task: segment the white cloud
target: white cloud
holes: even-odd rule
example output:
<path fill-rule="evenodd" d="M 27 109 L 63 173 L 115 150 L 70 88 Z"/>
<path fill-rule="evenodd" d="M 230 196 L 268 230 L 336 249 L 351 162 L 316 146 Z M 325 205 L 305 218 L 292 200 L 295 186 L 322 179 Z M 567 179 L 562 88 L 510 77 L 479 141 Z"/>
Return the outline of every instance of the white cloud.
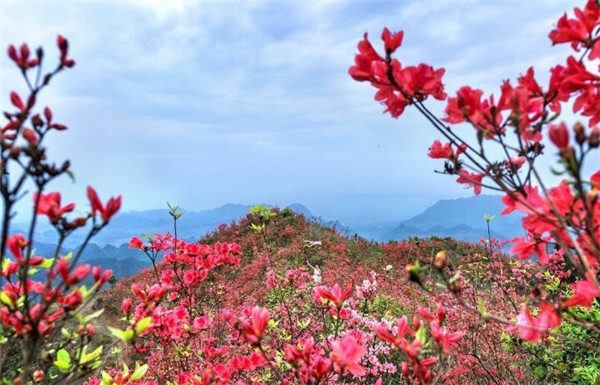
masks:
<path fill-rule="evenodd" d="M 76 67 L 59 78 L 40 103 L 52 102 L 55 114 L 71 127 L 55 144 L 57 154 L 68 151 L 85 184 L 97 179 L 107 192 L 115 188 L 132 195 L 164 176 L 167 180 L 159 189 L 147 191 L 142 198 L 125 200 L 135 209 L 161 202 L 170 194 L 180 196 L 191 209 L 197 204 L 192 193 L 181 192 L 196 184 L 201 185 L 207 173 L 215 187 L 202 196 L 209 202 L 225 199 L 248 201 L 248 196 L 303 201 L 304 196 L 334 197 L 340 190 L 373 194 L 411 194 L 439 198 L 441 183 L 457 195 L 468 194 L 430 172 L 437 166 L 423 155 L 435 135 L 414 110 L 396 121 L 381 113 L 383 108 L 373 101 L 373 88 L 352 81 L 346 73 L 365 30 L 377 46 L 382 27 L 405 30 L 404 44 L 398 51 L 398 58 L 407 65 L 425 62 L 447 69 L 446 81 L 449 93 L 464 83 L 495 91 L 503 79 L 516 76 L 533 63 L 543 80 L 545 71 L 565 54 L 563 48 L 551 48 L 546 34 L 562 10 L 572 8 L 571 3 L 446 1 L 382 2 L 212 2 L 167 1 L 88 2 L 2 2 L 1 44 L 25 41 L 48 46 L 48 58 L 56 57 L 55 38 L 59 32 L 69 37 Z M 21 86 L 5 56 L 0 59 L 2 95 Z M 123 174 L 95 171 L 125 164 Z M 231 191 L 230 181 L 244 183 L 244 189 Z M 257 181 L 255 173 L 270 177 Z M 435 111 L 444 107 L 434 102 Z"/>

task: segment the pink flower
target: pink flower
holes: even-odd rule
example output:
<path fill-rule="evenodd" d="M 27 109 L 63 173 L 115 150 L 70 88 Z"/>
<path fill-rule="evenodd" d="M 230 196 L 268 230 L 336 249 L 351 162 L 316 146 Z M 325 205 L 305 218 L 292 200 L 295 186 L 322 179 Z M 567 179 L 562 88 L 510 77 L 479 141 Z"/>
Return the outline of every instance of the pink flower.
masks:
<path fill-rule="evenodd" d="M 41 215 L 45 215 L 49 218 L 52 223 L 58 222 L 63 216 L 65 214 L 74 210 L 76 204 L 72 203 L 67 205 L 61 208 L 61 195 L 58 191 L 46 194 L 40 194 L 37 210 L 37 214 Z M 38 193 L 36 192 L 33 197 L 33 201 L 36 202 L 38 199 Z"/>
<path fill-rule="evenodd" d="M 247 341 L 254 345 L 260 344 L 268 323 L 269 319 L 269 314 L 267 309 L 256 306 L 251 310 L 251 314 L 250 319 L 244 318 L 240 318 L 239 320 L 241 324 L 243 334 Z"/>
<path fill-rule="evenodd" d="M 427 155 L 434 159 L 448 159 L 453 156 L 453 152 L 451 147 L 449 143 L 442 144 L 439 140 L 435 140 L 431 146 Z"/>
<path fill-rule="evenodd" d="M 346 371 L 358 377 L 365 375 L 366 371 L 359 363 L 361 359 L 366 353 L 366 348 L 358 343 L 356 339 L 348 334 L 340 340 L 334 341 L 332 345 L 332 351 L 329 356 L 334 364 L 335 371 L 342 374 Z"/>
<path fill-rule="evenodd" d="M 407 325 L 407 318 L 408 317 L 404 316 L 396 320 L 397 328 L 396 336 L 393 336 L 388 330 L 388 328 L 381 325 L 376 325 L 373 329 L 378 337 L 396 346 L 400 346 L 404 338 L 405 333 L 414 334 L 412 330 Z"/>
<path fill-rule="evenodd" d="M 315 298 L 322 300 L 327 300 L 333 303 L 339 308 L 342 306 L 343 302 L 351 296 L 353 289 L 353 284 L 351 282 L 343 291 L 338 284 L 334 284 L 334 285 L 330 290 L 324 286 L 319 286 L 314 289 L 314 294 Z"/>
<path fill-rule="evenodd" d="M 518 256 L 519 259 L 522 260 L 530 258 L 533 254 L 537 254 L 540 264 L 544 265 L 548 263 L 548 255 L 546 250 L 547 242 L 531 237 L 518 237 L 513 240 L 513 245 L 509 252 Z"/>
<path fill-rule="evenodd" d="M 569 145 L 569 135 L 568 130 L 565 123 L 560 123 L 559 125 L 555 125 L 551 124 L 549 127 L 549 131 L 548 134 L 550 139 L 559 150 L 565 150 Z"/>
<path fill-rule="evenodd" d="M 18 52 L 14 45 L 8 46 L 8 55 L 21 69 L 25 70 L 29 68 L 37 66 L 39 63 L 39 59 L 29 59 L 30 53 L 29 47 L 25 44 L 22 44 Z"/>
<path fill-rule="evenodd" d="M 121 196 L 116 197 L 118 198 L 111 197 L 107 203 L 106 208 L 102 203 L 99 198 L 95 190 L 89 185 L 87 189 L 87 194 L 92 210 L 92 214 L 100 213 L 100 214 L 103 219 L 104 223 L 107 223 L 121 207 Z"/>
<path fill-rule="evenodd" d="M 457 180 L 458 183 L 470 185 L 474 190 L 475 195 L 479 195 L 482 190 L 482 185 L 481 185 L 484 174 L 478 173 L 480 174 L 471 173 L 465 170 L 461 170 L 459 176 Z"/>
<path fill-rule="evenodd" d="M 561 319 L 552 306 L 543 302 L 537 318 L 532 317 L 526 305 L 523 305 L 521 312 L 517 317 L 517 321 L 516 326 L 508 328 L 511 330 L 518 330 L 520 337 L 524 340 L 531 342 L 537 342 L 540 338 L 542 333 L 550 329 L 560 326 Z"/>
<path fill-rule="evenodd" d="M 385 51 L 391 54 L 401 45 L 403 38 L 404 32 L 400 31 L 395 33 L 391 33 L 388 28 L 384 28 L 381 37 L 384 42 Z"/>
<path fill-rule="evenodd" d="M 135 237 L 132 237 L 129 243 L 129 248 L 132 249 L 137 248 L 142 249 L 143 247 L 143 243 L 139 238 Z"/>
<path fill-rule="evenodd" d="M 437 320 L 430 323 L 431 329 L 431 333 L 433 337 L 437 344 L 441 347 L 442 351 L 446 354 L 450 352 L 450 348 L 458 347 L 458 343 L 461 339 L 464 334 L 463 332 L 457 332 L 451 333 L 444 327 L 440 327 Z"/>
<path fill-rule="evenodd" d="M 588 273 L 585 280 L 581 280 L 577 281 L 574 285 L 575 293 L 565 302 L 564 306 L 568 307 L 581 306 L 586 308 L 590 308 L 595 298 L 600 297 L 600 292 L 595 284 Z"/>

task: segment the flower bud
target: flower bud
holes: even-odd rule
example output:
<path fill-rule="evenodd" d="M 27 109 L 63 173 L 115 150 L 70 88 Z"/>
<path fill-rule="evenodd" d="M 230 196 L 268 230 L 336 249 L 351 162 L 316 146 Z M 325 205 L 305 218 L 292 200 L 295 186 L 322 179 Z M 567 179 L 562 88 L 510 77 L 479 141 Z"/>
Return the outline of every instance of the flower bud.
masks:
<path fill-rule="evenodd" d="M 86 326 L 86 333 L 90 336 L 94 336 L 96 331 L 95 326 L 89 323 Z"/>
<path fill-rule="evenodd" d="M 402 362 L 401 366 L 401 370 L 403 375 L 404 376 L 408 378 L 410 377 L 410 374 L 408 364 L 407 362 Z"/>
<path fill-rule="evenodd" d="M 588 143 L 590 148 L 595 148 L 599 146 L 600 142 L 600 130 L 598 126 L 594 126 L 593 128 L 592 126 L 592 130 L 588 139 Z"/>
<path fill-rule="evenodd" d="M 558 125 L 550 125 L 549 130 L 549 135 L 548 133 L 550 139 L 558 149 L 562 150 L 566 149 L 569 145 L 569 134 L 565 123 L 562 123 Z"/>
<path fill-rule="evenodd" d="M 39 114 L 35 114 L 31 119 L 32 122 L 34 126 L 39 127 L 43 126 L 44 123 L 41 118 Z"/>
<path fill-rule="evenodd" d="M 37 136 L 34 132 L 34 131 L 29 128 L 25 128 L 23 131 L 22 136 L 26 139 L 29 144 L 36 145 L 38 144 L 38 140 Z"/>
<path fill-rule="evenodd" d="M 12 147 L 9 153 L 9 157 L 13 159 L 17 159 L 19 157 L 21 150 L 19 147 Z"/>
<path fill-rule="evenodd" d="M 437 317 L 440 324 L 444 321 L 446 313 L 446 311 L 444 307 L 440 305 L 437 309 L 436 312 Z"/>
<path fill-rule="evenodd" d="M 35 370 L 33 374 L 33 378 L 35 382 L 39 382 L 43 379 L 44 375 L 44 371 L 40 370 Z"/>
<path fill-rule="evenodd" d="M 125 314 L 129 314 L 132 311 L 133 307 L 131 298 L 125 298 L 122 303 L 121 309 Z"/>
<path fill-rule="evenodd" d="M 438 271 L 442 271 L 446 267 L 448 263 L 447 259 L 446 252 L 442 250 L 436 254 L 434 261 L 434 266 Z"/>
<path fill-rule="evenodd" d="M 581 123 L 577 122 L 574 126 L 573 131 L 574 129 L 575 134 L 575 138 L 577 143 L 580 144 L 584 143 L 586 139 L 585 131 L 584 127 Z"/>
<path fill-rule="evenodd" d="M 406 266 L 406 270 L 409 274 L 409 277 L 410 281 L 414 282 L 420 285 L 421 285 L 419 270 L 418 266 L 417 266 L 413 264 L 409 264 Z"/>

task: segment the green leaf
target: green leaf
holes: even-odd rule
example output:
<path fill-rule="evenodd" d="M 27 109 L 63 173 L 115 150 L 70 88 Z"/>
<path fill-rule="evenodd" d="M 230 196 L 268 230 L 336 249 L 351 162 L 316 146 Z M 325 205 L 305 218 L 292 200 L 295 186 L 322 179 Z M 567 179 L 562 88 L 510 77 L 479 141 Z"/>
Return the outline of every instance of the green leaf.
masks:
<path fill-rule="evenodd" d="M 84 355 L 79 363 L 84 364 L 99 359 L 103 349 L 103 346 L 100 346 L 92 352 Z"/>
<path fill-rule="evenodd" d="M 53 258 L 44 258 L 43 262 L 38 266 L 41 268 L 47 269 L 51 267 L 52 267 L 54 260 Z"/>
<path fill-rule="evenodd" d="M 146 317 L 138 322 L 136 326 L 136 336 L 140 335 L 150 324 L 152 321 L 152 317 Z"/>
<path fill-rule="evenodd" d="M 426 335 L 425 328 L 421 325 L 417 331 L 415 337 L 417 339 L 424 345 L 425 345 L 426 339 Z"/>
<path fill-rule="evenodd" d="M 64 349 L 60 349 L 57 353 L 57 360 L 60 361 L 68 363 L 70 363 L 70 356 L 68 352 Z"/>
<path fill-rule="evenodd" d="M 64 373 L 68 372 L 70 364 L 62 361 L 55 361 L 54 364 L 60 371 L 60 372 Z"/>
<path fill-rule="evenodd" d="M 127 340 L 125 336 L 125 334 L 122 330 L 108 326 L 109 327 L 107 327 L 112 334 L 119 339 L 125 342 L 127 342 Z"/>
<path fill-rule="evenodd" d="M 486 309 L 485 310 L 485 305 L 482 298 L 480 297 L 478 301 L 478 308 L 482 318 L 486 319 L 488 317 L 488 313 Z"/>
<path fill-rule="evenodd" d="M 124 332 L 125 340 L 127 342 L 131 340 L 134 335 L 134 331 L 130 329 L 129 329 Z"/>
<path fill-rule="evenodd" d="M 110 385 L 112 384 L 112 380 L 111 376 L 107 373 L 103 371 L 102 374 L 102 385 Z"/>
<path fill-rule="evenodd" d="M 140 365 L 136 363 L 136 368 L 133 374 L 131 375 L 130 380 L 134 381 L 137 380 L 141 379 L 144 376 L 148 369 L 148 365 L 146 364 L 139 366 Z"/>
<path fill-rule="evenodd" d="M 7 258 L 4 258 L 2 261 L 1 269 L 2 271 L 6 270 L 6 269 L 11 261 Z"/>
<path fill-rule="evenodd" d="M 69 353 L 65 350 L 64 349 L 60 349 L 57 353 L 57 359 L 58 360 L 54 361 L 54 366 L 55 366 L 63 373 L 69 372 L 68 371 L 70 366 L 70 362 L 71 362 Z"/>
<path fill-rule="evenodd" d="M 100 316 L 104 311 L 104 309 L 101 309 L 89 315 L 84 318 L 84 324 L 90 322 L 91 320 L 96 318 Z"/>
<path fill-rule="evenodd" d="M 480 130 L 478 130 L 477 133 L 477 138 L 479 145 L 481 145 L 483 141 L 484 136 L 484 132 Z"/>
<path fill-rule="evenodd" d="M 12 307 L 14 304 L 12 300 L 6 293 L 2 292 L 0 292 L 0 302 L 10 307 Z"/>

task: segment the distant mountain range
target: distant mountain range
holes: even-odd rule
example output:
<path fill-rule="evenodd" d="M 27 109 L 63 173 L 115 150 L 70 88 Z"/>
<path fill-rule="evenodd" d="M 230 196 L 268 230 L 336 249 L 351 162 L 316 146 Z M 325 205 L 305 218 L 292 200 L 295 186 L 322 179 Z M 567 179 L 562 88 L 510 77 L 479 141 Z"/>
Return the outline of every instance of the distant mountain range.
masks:
<path fill-rule="evenodd" d="M 460 240 L 475 242 L 483 237 L 487 237 L 487 229 L 484 214 L 495 216 L 490 224 L 492 238 L 508 239 L 522 234 L 521 217 L 517 214 L 506 216 L 499 215 L 504 207 L 500 196 L 482 195 L 481 196 L 448 200 L 441 200 L 413 218 L 404 221 L 361 225 L 359 223 L 348 227 L 359 235 L 381 241 L 406 239 L 410 236 L 428 237 L 433 236 L 448 236 Z"/>
<path fill-rule="evenodd" d="M 148 234 L 173 232 L 173 222 L 166 208 L 140 211 L 137 210 L 119 213 L 111 220 L 110 225 L 104 228 L 94 239 L 94 243 L 101 245 L 120 245 L 128 242 L 134 236 L 138 236 L 142 233 Z M 227 204 L 217 208 L 200 211 L 187 211 L 178 221 L 178 237 L 187 240 L 194 240 L 202 238 L 205 234 L 214 230 L 221 224 L 228 224 L 239 219 L 248 213 L 251 206 L 239 204 Z M 36 233 L 36 240 L 45 243 L 57 243 L 56 231 L 43 219 L 39 224 Z M 75 247 L 82 242 L 86 234 L 82 229 L 69 236 L 66 246 Z M 288 208 L 312 218 L 312 213 L 304 206 L 300 204 L 291 204 Z M 27 225 L 16 223 L 14 232 L 23 232 Z"/>
<path fill-rule="evenodd" d="M 356 234 L 363 237 L 379 241 L 400 240 L 413 236 L 425 238 L 433 236 L 450 237 L 460 240 L 475 242 L 487 236 L 485 214 L 495 216 L 490 225 L 492 238 L 507 239 L 523 234 L 519 215 L 500 216 L 503 206 L 499 196 L 483 196 L 449 200 L 441 200 L 415 217 L 403 221 L 382 223 L 347 223 L 319 218 L 321 223 L 336 227 L 348 235 Z M 145 255 L 138 250 L 129 250 L 127 243 L 131 237 L 144 233 L 150 234 L 172 232 L 173 224 L 167 209 L 132 211 L 117 214 L 108 226 L 102 231 L 86 249 L 80 261 L 113 269 L 117 278 L 128 276 L 150 265 Z M 198 240 L 222 224 L 228 224 L 246 215 L 251 206 L 239 204 L 227 204 L 217 208 L 196 212 L 187 210 L 178 222 L 178 237 L 187 240 Z M 46 223 L 41 223 L 36 234 L 36 255 L 51 256 L 55 250 L 56 238 L 55 231 Z M 61 252 L 66 253 L 76 248 L 86 234 L 81 231 L 72 236 Z M 314 217 L 310 210 L 301 204 L 291 204 L 289 208 L 308 217 Z M 24 225 L 16 225 L 16 229 L 25 229 Z"/>

